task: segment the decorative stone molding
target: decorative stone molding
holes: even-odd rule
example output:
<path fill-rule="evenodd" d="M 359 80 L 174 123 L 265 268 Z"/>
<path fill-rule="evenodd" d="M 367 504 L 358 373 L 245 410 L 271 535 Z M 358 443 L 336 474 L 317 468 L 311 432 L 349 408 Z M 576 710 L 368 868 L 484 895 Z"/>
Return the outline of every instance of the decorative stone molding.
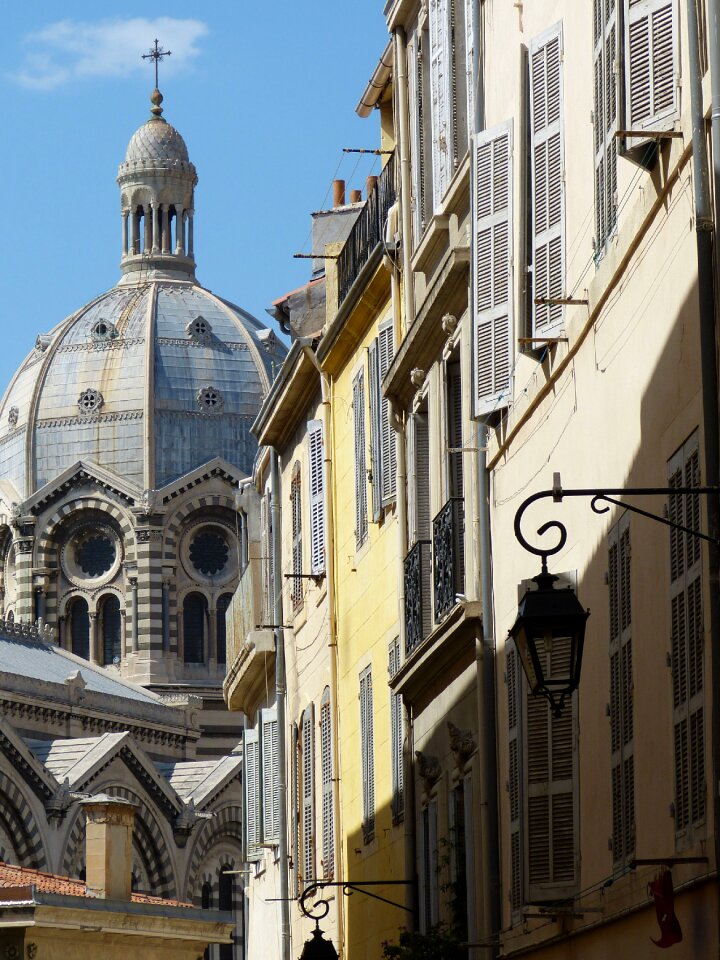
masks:
<path fill-rule="evenodd" d="M 71 425 L 85 422 L 91 417 L 96 422 L 101 423 L 139 420 L 143 418 L 143 410 L 131 411 L 104 414 L 93 416 L 93 411 L 89 411 L 85 416 L 72 416 L 57 418 L 39 420 L 35 423 L 37 428 L 58 427 Z"/>
<path fill-rule="evenodd" d="M 19 416 L 19 410 L 17 406 L 11 406 L 8 413 L 8 423 L 10 427 L 14 427 L 17 425 Z"/>
<path fill-rule="evenodd" d="M 455 756 L 458 768 L 462 769 L 470 758 L 475 752 L 477 748 L 477 744 L 474 740 L 470 731 L 463 731 L 451 721 L 447 721 L 447 725 L 450 737 L 450 747 Z"/>
<path fill-rule="evenodd" d="M 112 339 L 96 339 L 88 342 L 64 344 L 58 347 L 57 353 L 67 353 L 89 351 L 101 351 L 127 349 L 132 346 L 140 345 L 144 343 L 144 338 L 133 338 L 123 339 L 119 338 L 119 334 L 116 333 L 116 338 Z"/>
<path fill-rule="evenodd" d="M 415 387 L 419 389 L 423 384 L 425 380 L 426 375 L 425 371 L 419 368 L 415 368 L 411 371 L 410 378 L 411 382 Z"/>
<path fill-rule="evenodd" d="M 441 319 L 441 325 L 444 333 L 448 336 L 452 336 L 456 329 L 458 324 L 457 318 L 453 314 L 445 313 Z"/>
<path fill-rule="evenodd" d="M 163 538 L 163 532 L 159 529 L 140 529 L 136 531 L 136 539 L 137 543 L 148 543 L 152 541 L 161 542 Z"/>
<path fill-rule="evenodd" d="M 442 772 L 441 766 L 439 760 L 435 757 L 429 756 L 419 751 L 415 751 L 418 773 L 425 786 L 425 793 L 430 793 L 436 782 L 440 779 Z"/>

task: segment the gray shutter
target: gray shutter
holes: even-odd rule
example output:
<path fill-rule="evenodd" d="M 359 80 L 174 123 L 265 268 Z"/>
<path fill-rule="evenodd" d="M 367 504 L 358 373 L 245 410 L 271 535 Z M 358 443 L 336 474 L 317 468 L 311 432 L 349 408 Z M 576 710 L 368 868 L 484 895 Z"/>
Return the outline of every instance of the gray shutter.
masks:
<path fill-rule="evenodd" d="M 306 885 L 315 878 L 315 828 L 314 791 L 314 745 L 313 708 L 310 704 L 303 714 L 301 736 L 302 781 L 302 846 L 303 850 L 302 867 L 303 880 Z"/>
<path fill-rule="evenodd" d="M 411 478 L 415 489 L 414 502 L 414 540 L 428 539 L 431 533 L 430 490 L 429 429 L 427 412 L 419 411 L 412 416 L 414 446 L 412 463 L 414 476 Z"/>
<path fill-rule="evenodd" d="M 372 675 L 371 667 L 369 666 L 360 674 L 360 709 L 361 731 L 361 755 L 363 786 L 363 838 L 366 843 L 373 839 L 375 831 L 375 795 L 374 772 L 374 729 Z"/>
<path fill-rule="evenodd" d="M 707 788 L 705 769 L 704 691 L 704 626 L 703 621 L 700 541 L 678 530 L 671 530 L 670 539 L 671 653 L 672 661 L 675 780 L 675 828 L 678 845 L 685 848 L 705 834 L 700 829 L 706 820 Z M 701 485 L 698 438 L 696 432 L 668 462 L 669 487 L 691 487 Z M 669 518 L 691 529 L 700 530 L 700 497 L 669 497 Z"/>
<path fill-rule="evenodd" d="M 510 387 L 514 337 L 512 279 L 512 120 L 501 126 L 476 135 L 473 140 L 472 191 L 473 203 L 473 280 L 473 343 L 475 379 L 474 401 L 475 415 L 481 415 L 507 405 L 510 399 Z"/>
<path fill-rule="evenodd" d="M 374 523 L 379 520 L 381 512 L 382 480 L 381 437 L 381 412 L 379 386 L 378 357 L 378 345 L 376 339 L 369 346 L 368 354 L 370 429 L 371 472 L 372 492 L 372 513 Z"/>
<path fill-rule="evenodd" d="M 525 842 L 529 901 L 534 903 L 565 899 L 573 896 L 577 887 L 577 800 L 575 786 L 577 761 L 575 739 L 576 694 L 565 707 L 560 717 L 553 717 L 548 703 L 544 698 L 531 696 L 526 684 L 526 717 L 525 758 L 526 762 L 527 832 Z M 544 666 L 548 676 L 567 675 L 570 653 L 568 640 L 555 640 L 551 652 L 543 651 Z"/>
<path fill-rule="evenodd" d="M 625 865 L 635 853 L 633 691 L 632 660 L 632 611 L 630 565 L 630 517 L 627 512 L 610 531 L 608 539 L 608 576 L 610 615 L 610 698 L 612 805 L 612 846 L 614 864 Z"/>
<path fill-rule="evenodd" d="M 469 131 L 474 131 L 474 113 L 475 93 L 473 85 L 474 75 L 473 57 L 474 52 L 473 20 L 475 9 L 475 0 L 464 0 L 465 8 L 465 62 L 467 105 L 467 125 Z"/>
<path fill-rule="evenodd" d="M 432 124 L 433 207 L 435 212 L 439 208 L 451 177 L 451 165 L 449 101 L 450 93 L 449 75 L 450 71 L 447 0 L 429 0 L 430 54 L 430 81 Z"/>
<path fill-rule="evenodd" d="M 259 746 L 259 736 L 256 730 L 245 729 L 243 734 L 244 750 L 244 788 L 245 810 L 245 840 L 246 852 L 248 856 L 254 856 L 259 852 L 260 836 Z"/>
<path fill-rule="evenodd" d="M 368 530 L 367 477 L 366 450 L 365 405 L 364 371 L 360 370 L 353 381 L 353 402 L 355 465 L 355 527 L 356 549 L 360 548 L 367 538 Z"/>
<path fill-rule="evenodd" d="M 413 248 L 418 245 L 423 233 L 422 133 L 421 128 L 422 116 L 421 79 L 420 75 L 421 63 L 417 27 L 408 35 L 407 50 L 407 64 L 410 138 L 410 155 L 412 184 Z"/>
<path fill-rule="evenodd" d="M 391 731 L 392 799 L 391 803 L 393 820 L 398 821 L 404 814 L 404 778 L 403 745 L 404 736 L 402 696 L 390 690 Z M 400 668 L 400 648 L 399 639 L 395 639 L 389 646 L 389 676 L 392 678 Z"/>
<path fill-rule="evenodd" d="M 308 422 L 310 509 L 311 574 L 319 574 L 325 572 L 325 531 L 324 498 L 323 426 L 321 421 L 315 420 Z"/>
<path fill-rule="evenodd" d="M 625 27 L 626 127 L 633 130 L 671 130 L 679 114 L 679 52 L 677 0 L 625 0 Z M 627 146 L 632 147 L 645 142 L 644 138 L 629 138 Z"/>
<path fill-rule="evenodd" d="M 522 766 L 521 757 L 520 722 L 521 718 L 520 701 L 522 691 L 519 658 L 513 643 L 506 645 L 506 672 L 508 719 L 508 740 L 509 762 L 507 786 L 509 798 L 510 824 L 510 865 L 511 879 L 509 893 L 510 907 L 514 915 L 523 904 L 523 894 L 521 814 L 521 774 Z"/>
<path fill-rule="evenodd" d="M 277 713 L 276 708 L 261 710 L 262 749 L 263 841 L 272 842 L 279 840 L 279 791 L 278 787 L 279 769 L 279 743 Z"/>
<path fill-rule="evenodd" d="M 292 596 L 293 608 L 298 609 L 303 603 L 302 556 L 302 511 L 300 466 L 298 462 L 294 468 L 291 483 L 291 511 L 292 533 L 292 561 L 295 578 L 292 582 Z"/>
<path fill-rule="evenodd" d="M 533 289 L 535 298 L 563 298 L 565 284 L 564 215 L 562 36 L 561 23 L 531 42 L 530 53 L 531 159 L 533 258 Z M 557 305 L 534 305 L 534 336 L 553 336 L 564 322 L 563 306 Z"/>
<path fill-rule="evenodd" d="M 594 89 L 593 120 L 594 128 L 595 202 L 595 257 L 601 256 L 607 240 L 615 228 L 617 209 L 617 142 L 614 134 L 617 129 L 617 84 L 616 73 L 618 65 L 617 34 L 617 8 L 615 0 L 594 0 L 593 67 Z"/>
<path fill-rule="evenodd" d="M 392 321 L 388 321 L 380 326 L 377 339 L 378 347 L 378 403 L 380 411 L 380 439 L 381 477 L 381 505 L 385 506 L 394 500 L 396 491 L 396 458 L 395 433 L 390 424 L 390 408 L 389 401 L 382 396 L 381 384 L 392 362 L 394 354 L 394 334 Z"/>
<path fill-rule="evenodd" d="M 323 878 L 328 879 L 334 875 L 334 842 L 333 766 L 332 751 L 332 736 L 330 691 L 327 686 L 322 694 L 320 713 L 320 734 L 322 789 L 322 838 L 323 860 Z"/>
<path fill-rule="evenodd" d="M 293 889 L 297 896 L 300 892 L 300 879 L 302 871 L 300 841 L 299 833 L 300 811 L 300 737 L 297 723 L 293 723 L 291 730 L 291 801 L 290 828 L 291 856 Z"/>

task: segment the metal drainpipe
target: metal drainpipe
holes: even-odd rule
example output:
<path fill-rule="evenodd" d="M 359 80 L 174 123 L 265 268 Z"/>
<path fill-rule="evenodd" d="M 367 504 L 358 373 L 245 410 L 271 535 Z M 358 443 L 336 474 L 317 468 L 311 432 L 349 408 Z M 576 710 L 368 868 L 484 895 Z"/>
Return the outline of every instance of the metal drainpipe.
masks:
<path fill-rule="evenodd" d="M 278 454 L 274 448 L 270 448 L 272 547 L 272 565 L 275 590 L 274 603 L 276 669 L 275 674 L 275 686 L 278 732 L 278 753 L 279 835 L 278 854 L 280 874 L 281 940 L 281 960 L 291 960 L 290 901 L 287 832 L 286 717 L 286 678 L 283 621 L 281 542 L 280 485 Z"/>
<path fill-rule="evenodd" d="M 697 0 L 688 0 L 687 9 L 691 104 L 696 239 L 697 243 L 701 368 L 706 485 L 716 486 L 720 478 L 720 448 L 716 330 L 716 306 L 714 282 L 713 222 L 710 199 L 708 161 L 706 150 L 706 132 L 700 71 Z M 712 784 L 715 866 L 717 873 L 720 859 L 720 786 L 718 782 L 720 775 L 720 550 L 714 543 L 708 546 L 709 574 L 712 712 Z M 717 4 L 713 3 L 709 12 L 712 25 L 710 46 L 713 57 L 713 93 L 720 84 L 718 51 Z M 715 496 L 707 498 L 708 534 L 716 539 L 720 531 L 720 500 Z M 717 172 L 720 157 L 715 153 L 714 166 Z"/>
<path fill-rule="evenodd" d="M 397 95 L 398 114 L 397 123 L 400 166 L 400 204 L 402 239 L 402 267 L 404 283 L 405 331 L 409 330 L 415 320 L 414 289 L 411 264 L 412 248 L 411 188 L 411 173 L 409 151 L 409 115 L 407 61 L 407 44 L 404 30 L 399 27 L 393 31 L 394 41 L 394 62 L 397 79 Z"/>

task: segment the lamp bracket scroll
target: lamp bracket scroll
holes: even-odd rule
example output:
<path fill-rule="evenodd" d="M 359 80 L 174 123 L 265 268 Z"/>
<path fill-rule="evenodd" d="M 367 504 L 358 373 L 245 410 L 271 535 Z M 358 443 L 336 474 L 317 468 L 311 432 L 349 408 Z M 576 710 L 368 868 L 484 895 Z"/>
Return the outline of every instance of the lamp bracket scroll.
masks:
<path fill-rule="evenodd" d="M 299 907 L 303 915 L 310 919 L 319 921 L 329 914 L 330 902 L 327 898 L 321 897 L 317 898 L 313 904 L 309 906 L 308 901 L 315 898 L 318 893 L 324 891 L 328 888 L 341 888 L 343 895 L 350 896 L 356 892 L 361 892 L 372 898 L 410 913 L 414 912 L 411 908 L 386 898 L 378 894 L 370 892 L 367 888 L 381 886 L 413 886 L 415 882 L 411 880 L 345 881 L 329 881 L 319 880 L 306 887 L 299 900 Z M 321 913 L 316 913 L 317 909 Z"/>

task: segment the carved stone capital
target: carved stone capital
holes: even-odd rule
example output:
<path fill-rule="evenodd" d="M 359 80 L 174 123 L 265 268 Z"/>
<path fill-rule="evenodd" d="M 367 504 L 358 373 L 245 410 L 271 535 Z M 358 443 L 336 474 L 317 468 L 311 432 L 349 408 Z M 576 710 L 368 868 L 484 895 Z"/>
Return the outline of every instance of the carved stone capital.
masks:
<path fill-rule="evenodd" d="M 435 783 L 440 779 L 442 772 L 440 763 L 437 758 L 425 754 L 420 751 L 416 751 L 417 767 L 419 775 L 424 784 L 426 793 L 430 793 Z"/>
<path fill-rule="evenodd" d="M 410 374 L 410 378 L 411 382 L 416 388 L 420 388 L 424 382 L 426 376 L 426 372 L 420 368 L 414 368 Z"/>
<path fill-rule="evenodd" d="M 467 762 L 477 749 L 477 745 L 470 731 L 462 730 L 449 720 L 447 724 L 450 737 L 450 748 L 455 755 L 458 768 L 464 767 Z"/>

